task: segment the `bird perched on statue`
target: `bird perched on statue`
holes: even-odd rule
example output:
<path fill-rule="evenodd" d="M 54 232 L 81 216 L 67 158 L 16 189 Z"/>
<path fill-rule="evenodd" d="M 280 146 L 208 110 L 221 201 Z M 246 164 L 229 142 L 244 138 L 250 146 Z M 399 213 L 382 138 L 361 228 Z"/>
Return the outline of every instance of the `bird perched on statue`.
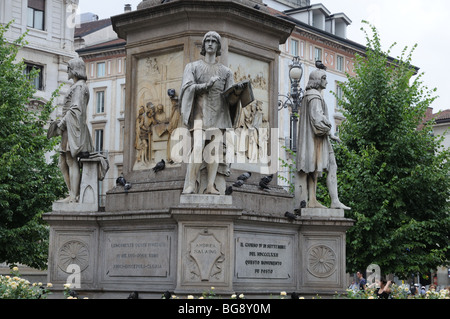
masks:
<path fill-rule="evenodd" d="M 315 66 L 319 69 L 325 70 L 326 72 L 327 67 L 321 62 L 323 61 L 318 60 L 315 62 Z"/>
<path fill-rule="evenodd" d="M 231 195 L 233 191 L 233 190 L 232 186 L 228 186 L 225 191 L 225 195 Z"/>
<path fill-rule="evenodd" d="M 126 182 L 125 178 L 123 176 L 119 176 L 116 180 L 116 186 L 125 186 Z"/>
<path fill-rule="evenodd" d="M 238 180 L 232 185 L 235 187 L 241 187 L 244 183 L 244 181 L 242 180 Z"/>
<path fill-rule="evenodd" d="M 307 205 L 306 200 L 302 200 L 300 204 L 300 208 L 306 208 Z"/>
<path fill-rule="evenodd" d="M 268 183 L 265 183 L 262 179 L 259 183 L 259 185 L 260 189 L 264 190 L 269 191 L 270 189 L 267 184 Z"/>
<path fill-rule="evenodd" d="M 252 173 L 251 172 L 247 172 L 242 174 L 238 177 L 238 180 L 245 181 L 251 177 Z"/>
<path fill-rule="evenodd" d="M 285 212 L 285 217 L 289 218 L 288 219 L 292 221 L 297 219 L 297 216 L 294 214 L 289 212 Z"/>
<path fill-rule="evenodd" d="M 154 174 L 155 173 L 156 173 L 160 171 L 164 170 L 165 166 L 165 162 L 164 159 L 161 159 L 161 161 L 157 163 L 155 167 L 153 167 Z"/>
<path fill-rule="evenodd" d="M 262 177 L 259 183 L 259 185 L 262 190 L 266 190 L 266 191 L 270 190 L 270 189 L 268 185 L 272 180 L 273 178 L 273 174 L 270 174 L 272 175 Z"/>
<path fill-rule="evenodd" d="M 262 177 L 261 180 L 262 181 L 266 184 L 268 184 L 272 181 L 273 177 L 273 174 L 270 174 L 272 175 Z"/>

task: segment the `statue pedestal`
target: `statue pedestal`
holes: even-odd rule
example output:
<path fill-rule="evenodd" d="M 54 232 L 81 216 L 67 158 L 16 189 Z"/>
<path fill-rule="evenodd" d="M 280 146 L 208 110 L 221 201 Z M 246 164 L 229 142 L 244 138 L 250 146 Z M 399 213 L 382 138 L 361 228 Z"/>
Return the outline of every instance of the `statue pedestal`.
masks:
<path fill-rule="evenodd" d="M 82 174 L 80 186 L 80 192 L 79 201 L 74 203 L 65 202 L 61 201 L 54 202 L 52 206 L 53 211 L 58 212 L 94 212 L 98 211 L 99 204 L 98 201 L 99 197 L 98 188 L 98 167 L 100 164 L 98 160 L 92 159 L 81 159 L 80 161 L 82 165 Z"/>
<path fill-rule="evenodd" d="M 319 208 L 302 208 L 301 211 L 301 216 L 304 217 L 309 217 L 328 218 L 332 217 L 335 218 L 344 218 L 344 214 L 345 214 L 343 209 L 320 208 Z"/>

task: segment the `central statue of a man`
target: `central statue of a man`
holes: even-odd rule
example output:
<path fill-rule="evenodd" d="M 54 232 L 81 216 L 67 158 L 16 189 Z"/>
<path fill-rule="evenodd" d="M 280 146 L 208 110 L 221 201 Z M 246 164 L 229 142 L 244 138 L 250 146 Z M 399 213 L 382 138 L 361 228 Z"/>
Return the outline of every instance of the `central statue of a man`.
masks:
<path fill-rule="evenodd" d="M 216 61 L 216 57 L 221 56 L 221 37 L 216 31 L 207 32 L 203 39 L 201 53 L 204 59 L 187 64 L 184 71 L 180 96 L 181 104 L 181 114 L 183 122 L 190 130 L 194 137 L 194 144 L 188 165 L 183 194 L 197 193 L 197 183 L 201 167 L 205 163 L 207 170 L 207 179 L 206 194 L 221 194 L 214 185 L 220 163 L 216 158 L 221 158 L 220 154 L 206 154 L 211 158 L 205 158 L 205 150 L 208 144 L 213 142 L 223 150 L 222 145 L 223 132 L 228 128 L 232 128 L 235 122 L 235 118 L 239 113 L 237 109 L 239 105 L 239 97 L 243 90 L 243 85 L 236 85 L 231 94 L 222 94 L 234 85 L 233 74 L 229 68 Z M 194 152 L 203 152 L 200 160 L 194 156 Z M 202 136 L 201 144 L 196 140 L 196 136 Z M 220 152 L 219 148 L 211 148 L 215 152 Z"/>

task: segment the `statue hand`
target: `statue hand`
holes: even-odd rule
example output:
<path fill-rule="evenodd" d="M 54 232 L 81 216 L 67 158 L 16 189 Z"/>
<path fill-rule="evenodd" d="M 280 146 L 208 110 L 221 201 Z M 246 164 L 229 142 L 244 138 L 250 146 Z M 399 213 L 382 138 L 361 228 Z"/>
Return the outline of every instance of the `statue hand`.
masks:
<path fill-rule="evenodd" d="M 339 137 L 332 135 L 330 135 L 330 138 L 338 143 L 342 143 L 342 142 Z"/>
<path fill-rule="evenodd" d="M 207 84 L 207 88 L 208 90 L 213 86 L 216 81 L 220 79 L 220 77 L 218 76 L 215 76 L 211 77 Z"/>

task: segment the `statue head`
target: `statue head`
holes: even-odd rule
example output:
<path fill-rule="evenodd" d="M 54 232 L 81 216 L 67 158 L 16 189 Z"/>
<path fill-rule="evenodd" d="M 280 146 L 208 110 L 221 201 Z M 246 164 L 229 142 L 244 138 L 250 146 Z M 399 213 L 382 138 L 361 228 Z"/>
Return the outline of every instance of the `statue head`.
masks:
<path fill-rule="evenodd" d="M 213 38 L 217 41 L 218 45 L 218 48 L 216 54 L 217 57 L 221 55 L 221 37 L 217 32 L 213 31 L 210 31 L 205 34 L 205 35 L 202 42 L 202 46 L 200 54 L 203 56 L 207 55 L 206 54 L 205 42 L 208 37 L 212 37 Z"/>
<path fill-rule="evenodd" d="M 71 59 L 68 63 L 68 67 L 69 79 L 70 77 L 70 73 L 75 77 L 78 79 L 87 80 L 86 67 L 84 61 L 80 58 L 73 58 L 75 59 Z"/>
<path fill-rule="evenodd" d="M 326 72 L 321 69 L 317 69 L 312 72 L 311 73 L 309 77 L 309 81 L 307 85 L 306 90 L 312 89 L 321 90 L 321 89 L 325 89 L 327 84 L 328 84 L 326 77 Z"/>

